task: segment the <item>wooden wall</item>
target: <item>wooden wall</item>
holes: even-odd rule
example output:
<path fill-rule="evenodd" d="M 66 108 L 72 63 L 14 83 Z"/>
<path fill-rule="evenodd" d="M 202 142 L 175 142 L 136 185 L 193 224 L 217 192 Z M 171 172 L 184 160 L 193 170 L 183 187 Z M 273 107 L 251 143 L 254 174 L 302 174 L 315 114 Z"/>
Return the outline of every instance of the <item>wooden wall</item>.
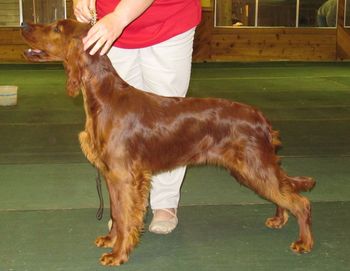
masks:
<path fill-rule="evenodd" d="M 336 47 L 337 53 L 337 58 L 341 60 L 343 60 L 350 59 L 350 28 L 345 28 L 344 25 L 344 12 L 345 0 L 339 0 L 338 16 L 337 35 L 337 49 Z"/>
<path fill-rule="evenodd" d="M 18 28 L 0 28 L 0 63 L 3 62 L 23 62 L 25 61 L 22 55 L 22 51 L 23 52 L 25 48 L 28 48 L 28 46 L 24 44 L 21 38 L 20 37 Z"/>
<path fill-rule="evenodd" d="M 1 0 L 0 3 L 0 26 L 12 25 L 17 22 L 20 14 L 19 9 L 19 3 L 18 1 L 16 2 L 12 0 Z"/>
<path fill-rule="evenodd" d="M 196 31 L 193 59 L 195 62 L 214 61 L 277 61 L 281 60 L 296 61 L 329 61 L 350 59 L 350 30 L 343 27 L 343 18 L 344 0 L 340 0 L 338 16 L 338 25 L 337 29 L 303 28 L 213 28 L 213 10 L 210 8 L 204 8 L 202 21 Z M 18 28 L 5 27 L 0 29 L 0 62 L 25 62 L 22 53 L 26 46 L 20 37 Z M 71 10 L 72 4 L 68 1 L 69 13 L 70 17 L 72 13 Z"/>
<path fill-rule="evenodd" d="M 213 27 L 213 12 L 209 9 L 204 9 L 202 21 L 197 29 L 194 50 L 194 61 L 273 61 L 283 60 L 298 61 L 331 61 L 337 59 L 337 29 L 315 28 L 243 28 L 237 27 L 235 28 Z"/>

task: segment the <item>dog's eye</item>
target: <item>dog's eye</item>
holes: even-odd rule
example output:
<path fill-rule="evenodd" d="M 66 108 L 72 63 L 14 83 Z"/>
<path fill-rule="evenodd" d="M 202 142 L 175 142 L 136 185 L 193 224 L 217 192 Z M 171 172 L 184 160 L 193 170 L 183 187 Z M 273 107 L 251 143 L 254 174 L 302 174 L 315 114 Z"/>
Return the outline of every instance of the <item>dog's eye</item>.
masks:
<path fill-rule="evenodd" d="M 60 33 L 60 30 L 58 26 L 56 25 L 53 30 L 54 32 L 59 33 Z"/>

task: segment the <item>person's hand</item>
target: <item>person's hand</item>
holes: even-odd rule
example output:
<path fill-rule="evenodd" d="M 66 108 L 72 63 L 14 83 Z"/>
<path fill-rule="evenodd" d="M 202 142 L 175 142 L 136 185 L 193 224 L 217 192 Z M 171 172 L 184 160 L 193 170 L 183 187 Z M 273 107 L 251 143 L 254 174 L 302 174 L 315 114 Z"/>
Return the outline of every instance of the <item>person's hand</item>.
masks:
<path fill-rule="evenodd" d="M 95 4 L 96 0 L 77 0 L 74 9 L 74 14 L 79 22 L 89 23 L 93 19 L 92 16 L 91 12 L 94 11 L 95 13 Z"/>
<path fill-rule="evenodd" d="M 104 17 L 95 24 L 89 31 L 86 37 L 83 38 L 84 50 L 86 50 L 94 44 L 93 48 L 89 52 L 90 55 L 94 55 L 101 47 L 100 55 L 104 55 L 110 48 L 114 42 L 121 34 L 125 26 L 120 21 L 118 15 L 112 12 Z"/>
<path fill-rule="evenodd" d="M 115 7 L 114 11 L 105 16 L 94 25 L 89 31 L 86 37 L 83 38 L 84 50 L 86 50 L 93 45 L 92 49 L 89 51 L 90 55 L 94 55 L 101 48 L 100 55 L 104 55 L 110 48 L 114 42 L 121 34 L 126 26 L 141 15 L 153 2 L 155 0 L 123 0 Z M 85 0 L 85 3 L 90 2 L 87 0 Z M 80 1 L 84 2 L 84 0 L 80 0 Z"/>

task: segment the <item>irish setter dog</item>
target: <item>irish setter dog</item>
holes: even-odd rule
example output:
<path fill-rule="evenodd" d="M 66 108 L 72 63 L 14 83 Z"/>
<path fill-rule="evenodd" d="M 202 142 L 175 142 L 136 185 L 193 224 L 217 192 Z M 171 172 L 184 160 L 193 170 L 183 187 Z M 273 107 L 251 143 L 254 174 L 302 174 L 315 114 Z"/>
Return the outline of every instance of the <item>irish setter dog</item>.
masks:
<path fill-rule="evenodd" d="M 287 223 L 289 211 L 296 217 L 299 227 L 299 239 L 291 244 L 291 249 L 299 253 L 310 252 L 313 246 L 313 239 L 311 231 L 311 214 L 310 201 L 299 192 L 311 190 L 315 183 L 311 177 L 290 177 L 280 167 L 276 149 L 279 144 L 278 133 L 272 129 L 270 124 L 261 112 L 251 106 L 223 99 L 162 97 L 133 88 L 120 78 L 111 64 L 107 56 L 91 55 L 84 52 L 81 39 L 85 36 L 90 26 L 73 20 L 63 20 L 47 25 L 25 24 L 21 30 L 23 38 L 33 48 L 24 52 L 27 59 L 33 61 L 63 61 L 68 78 L 66 85 L 69 96 L 76 96 L 81 88 L 86 116 L 85 130 L 80 133 L 79 138 L 82 150 L 90 162 L 101 171 L 105 178 L 109 192 L 111 216 L 113 225 L 108 234 L 97 238 L 95 242 L 98 247 L 112 247 L 111 253 L 103 254 L 99 261 L 104 265 L 119 265 L 126 262 L 131 251 L 137 245 L 143 226 L 144 215 L 147 207 L 152 174 L 185 165 L 212 164 L 225 167 L 237 181 L 249 188 L 262 197 L 274 203 L 277 207 L 276 214 L 265 222 L 269 228 L 281 228 Z"/>

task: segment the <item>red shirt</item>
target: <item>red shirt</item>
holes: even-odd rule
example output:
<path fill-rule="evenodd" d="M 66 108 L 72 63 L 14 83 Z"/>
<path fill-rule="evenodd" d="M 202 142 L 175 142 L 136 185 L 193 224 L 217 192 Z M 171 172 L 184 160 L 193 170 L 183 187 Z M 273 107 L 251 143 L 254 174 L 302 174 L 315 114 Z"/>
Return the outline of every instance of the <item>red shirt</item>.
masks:
<path fill-rule="evenodd" d="M 155 0 L 149 8 L 139 17 L 127 26 L 121 35 L 113 45 L 122 48 L 141 48 L 153 45 L 164 41 L 188 30 L 198 25 L 201 19 L 201 5 L 199 0 Z M 120 0 L 97 0 L 96 6 L 98 18 L 101 18 L 114 10 Z"/>

